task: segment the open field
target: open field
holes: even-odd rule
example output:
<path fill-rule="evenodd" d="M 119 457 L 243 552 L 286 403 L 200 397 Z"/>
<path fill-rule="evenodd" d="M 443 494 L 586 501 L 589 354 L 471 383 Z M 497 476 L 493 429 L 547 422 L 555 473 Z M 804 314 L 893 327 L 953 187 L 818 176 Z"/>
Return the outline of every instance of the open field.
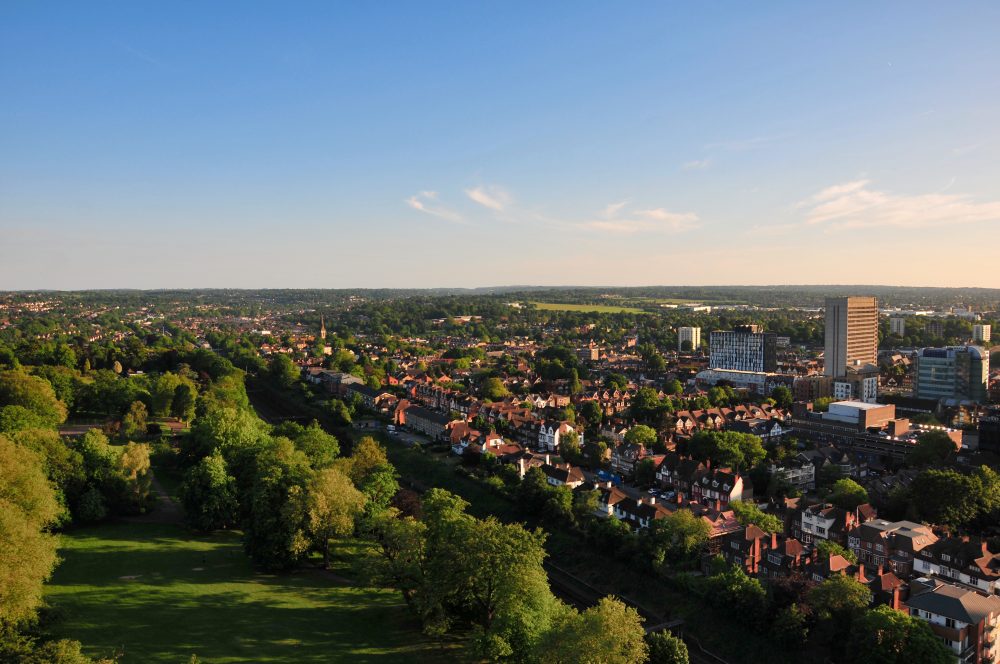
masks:
<path fill-rule="evenodd" d="M 580 312 L 593 313 L 621 313 L 644 314 L 649 312 L 634 307 L 607 305 L 581 304 L 558 303 L 536 302 L 529 302 L 536 306 L 539 310 Z"/>
<path fill-rule="evenodd" d="M 113 523 L 75 530 L 62 536 L 61 563 L 45 593 L 55 613 L 54 635 L 82 640 L 89 655 L 125 654 L 120 662 L 184 664 L 195 654 L 204 662 L 430 662 L 460 659 L 456 651 L 445 652 L 421 633 L 419 627 L 395 591 L 356 586 L 349 582 L 363 554 L 354 542 L 338 547 L 331 574 L 311 569 L 283 575 L 257 573 L 243 552 L 237 532 L 195 536 L 180 525 L 149 523 Z"/>

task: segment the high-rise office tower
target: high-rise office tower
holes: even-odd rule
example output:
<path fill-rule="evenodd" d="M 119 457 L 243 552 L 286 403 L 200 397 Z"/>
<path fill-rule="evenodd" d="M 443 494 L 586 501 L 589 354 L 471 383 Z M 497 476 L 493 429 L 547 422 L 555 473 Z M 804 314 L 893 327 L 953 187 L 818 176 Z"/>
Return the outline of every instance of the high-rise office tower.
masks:
<path fill-rule="evenodd" d="M 860 367 L 866 364 L 877 364 L 878 336 L 878 309 L 876 297 L 851 296 L 849 297 L 826 297 L 825 332 L 825 375 L 837 377 L 846 375 L 847 367 Z"/>
<path fill-rule="evenodd" d="M 714 331 L 710 333 L 710 355 L 709 368 L 716 369 L 755 372 L 775 372 L 777 368 L 776 334 L 762 332 L 759 325 L 736 326 L 733 331 Z"/>
<path fill-rule="evenodd" d="M 678 327 L 678 351 L 694 351 L 699 349 L 701 344 L 701 327 Z"/>

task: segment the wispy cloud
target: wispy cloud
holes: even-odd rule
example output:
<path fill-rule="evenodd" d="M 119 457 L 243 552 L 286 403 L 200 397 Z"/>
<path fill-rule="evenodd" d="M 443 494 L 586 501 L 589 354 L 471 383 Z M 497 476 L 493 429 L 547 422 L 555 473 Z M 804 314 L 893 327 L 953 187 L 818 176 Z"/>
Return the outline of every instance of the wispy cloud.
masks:
<path fill-rule="evenodd" d="M 466 195 L 473 201 L 480 205 L 496 211 L 502 211 L 510 205 L 511 201 L 511 197 L 503 188 L 496 186 L 479 186 L 465 190 Z"/>
<path fill-rule="evenodd" d="M 681 167 L 684 171 L 704 170 L 709 168 L 712 164 L 712 160 L 708 158 L 704 159 L 685 162 Z"/>
<path fill-rule="evenodd" d="M 167 66 L 164 62 L 144 51 L 122 42 L 117 42 L 121 48 L 131 55 L 157 68 L 168 72 L 173 71 L 171 67 Z"/>
<path fill-rule="evenodd" d="M 891 193 L 873 188 L 871 180 L 861 179 L 828 187 L 796 205 L 805 212 L 805 224 L 833 229 L 843 229 L 877 227 L 922 228 L 1000 221 L 1000 201 L 977 202 L 971 196 L 941 192 L 913 195 Z"/>
<path fill-rule="evenodd" d="M 701 225 L 698 215 L 692 212 L 679 213 L 660 208 L 628 211 L 624 209 L 627 203 L 618 203 L 607 206 L 602 213 L 602 218 L 586 222 L 584 226 L 592 230 L 620 234 L 651 233 L 677 233 L 695 229 Z"/>
<path fill-rule="evenodd" d="M 625 200 L 607 205 L 601 212 L 601 216 L 608 218 L 614 218 L 624 207 L 628 205 L 629 201 Z"/>
<path fill-rule="evenodd" d="M 456 212 L 439 203 L 439 194 L 435 191 L 422 191 L 404 201 L 410 207 L 420 212 L 452 222 L 457 223 L 463 223 L 461 216 Z"/>

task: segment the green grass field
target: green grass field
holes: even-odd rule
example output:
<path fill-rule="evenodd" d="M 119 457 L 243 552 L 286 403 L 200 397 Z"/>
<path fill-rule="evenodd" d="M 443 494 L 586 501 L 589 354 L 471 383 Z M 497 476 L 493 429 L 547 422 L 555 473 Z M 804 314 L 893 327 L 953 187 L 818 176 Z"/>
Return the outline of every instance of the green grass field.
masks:
<path fill-rule="evenodd" d="M 580 312 L 593 313 L 621 313 L 644 314 L 649 312 L 634 307 L 607 305 L 579 304 L 560 303 L 530 302 L 539 310 Z"/>
<path fill-rule="evenodd" d="M 115 523 L 75 530 L 62 536 L 61 563 L 45 591 L 56 620 L 50 629 L 56 636 L 81 640 L 91 656 L 124 653 L 123 663 L 157 663 L 186 664 L 194 653 L 204 662 L 428 662 L 461 660 L 456 649 L 444 650 L 421 634 L 419 626 L 395 591 L 355 586 L 348 582 L 364 555 L 356 543 L 343 544 L 337 551 L 332 575 L 313 569 L 285 575 L 256 573 L 242 550 L 238 533 L 195 536 L 179 525 L 148 523 Z"/>

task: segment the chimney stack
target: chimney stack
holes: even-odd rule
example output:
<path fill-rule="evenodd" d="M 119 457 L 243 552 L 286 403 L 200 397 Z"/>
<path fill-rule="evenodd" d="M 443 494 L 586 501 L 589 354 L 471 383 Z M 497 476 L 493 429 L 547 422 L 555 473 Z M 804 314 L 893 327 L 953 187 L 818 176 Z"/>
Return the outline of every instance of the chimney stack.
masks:
<path fill-rule="evenodd" d="M 519 477 L 522 481 L 524 478 L 526 473 L 525 466 L 525 461 L 523 457 L 518 459 L 519 473 Z"/>
<path fill-rule="evenodd" d="M 777 537 L 777 533 L 772 531 L 771 536 L 771 546 L 770 548 L 775 551 L 778 547 Z"/>

